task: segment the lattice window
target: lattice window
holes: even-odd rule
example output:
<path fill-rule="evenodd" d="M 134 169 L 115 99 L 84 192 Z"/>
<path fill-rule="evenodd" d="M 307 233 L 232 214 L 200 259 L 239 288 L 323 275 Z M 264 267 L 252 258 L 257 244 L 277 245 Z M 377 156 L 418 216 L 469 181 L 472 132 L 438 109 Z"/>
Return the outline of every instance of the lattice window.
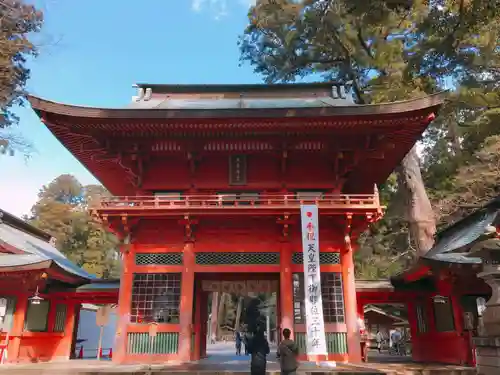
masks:
<path fill-rule="evenodd" d="M 340 256 L 338 252 L 320 252 L 320 264 L 340 264 Z M 301 252 L 295 252 L 292 256 L 292 263 L 295 264 L 303 264 L 303 253 Z"/>
<path fill-rule="evenodd" d="M 342 277 L 340 273 L 321 273 L 322 294 L 324 319 L 326 323 L 344 323 L 344 303 L 343 294 Z"/>
<path fill-rule="evenodd" d="M 56 307 L 56 313 L 53 332 L 63 332 L 65 331 L 65 327 L 67 311 L 67 305 L 65 304 L 57 304 Z"/>
<path fill-rule="evenodd" d="M 5 299 L 6 305 L 6 309 L 5 314 L 3 318 L 4 319 L 0 318 L 0 331 L 7 332 L 9 332 L 11 329 L 13 321 L 13 318 L 17 301 L 15 297 L 0 297 L 0 298 Z"/>
<path fill-rule="evenodd" d="M 321 273 L 321 283 L 324 321 L 327 323 L 344 323 L 345 319 L 344 310 L 344 305 L 342 281 L 342 277 L 340 273 Z M 303 273 L 295 273 L 293 276 L 294 302 L 294 320 L 296 324 L 305 323 L 305 306 L 304 281 L 304 277 Z"/>
<path fill-rule="evenodd" d="M 155 274 L 134 274 L 133 282 L 132 295 L 131 323 L 147 323 L 154 322 L 175 324 L 179 322 L 180 308 L 181 278 L 181 273 L 160 273 Z"/>
<path fill-rule="evenodd" d="M 447 297 L 437 296 L 433 298 L 434 318 L 436 330 L 438 332 L 451 332 L 455 331 L 455 325 L 452 306 L 450 299 Z"/>
<path fill-rule="evenodd" d="M 304 285 L 303 281 L 304 279 L 303 274 L 294 273 L 292 277 L 293 277 L 293 287 L 294 321 L 296 324 L 300 324 L 304 323 L 305 312 L 304 293 Z"/>
<path fill-rule="evenodd" d="M 206 252 L 201 253 L 196 253 L 196 263 L 202 265 L 238 265 L 261 264 L 279 264 L 279 253 L 228 253 Z"/>
<path fill-rule="evenodd" d="M 50 306 L 50 301 L 44 300 L 37 304 L 29 303 L 26 315 L 25 324 L 25 330 L 31 332 L 47 332 L 48 324 L 48 318 Z"/>
<path fill-rule="evenodd" d="M 183 265 L 183 253 L 137 253 L 135 259 L 136 265 Z"/>
<path fill-rule="evenodd" d="M 425 306 L 421 304 L 415 306 L 417 321 L 417 331 L 419 334 L 428 332 L 427 316 Z"/>

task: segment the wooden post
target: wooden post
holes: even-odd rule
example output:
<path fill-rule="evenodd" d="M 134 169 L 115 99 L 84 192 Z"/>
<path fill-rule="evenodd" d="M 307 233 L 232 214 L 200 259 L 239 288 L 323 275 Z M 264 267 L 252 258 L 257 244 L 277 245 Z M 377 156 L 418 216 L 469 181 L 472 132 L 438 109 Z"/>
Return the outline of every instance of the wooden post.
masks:
<path fill-rule="evenodd" d="M 130 316 L 132 297 L 133 270 L 134 258 L 134 252 L 126 250 L 122 251 L 123 257 L 122 273 L 120 281 L 119 298 L 117 312 L 118 319 L 117 324 L 115 344 L 115 352 L 112 360 L 116 363 L 121 363 L 125 361 L 127 348 L 127 328 L 130 321 Z M 127 249 L 132 249 L 132 246 L 124 245 Z"/>
<path fill-rule="evenodd" d="M 345 247 L 341 253 L 341 261 L 344 295 L 345 317 L 347 331 L 348 357 L 349 362 L 356 363 L 361 363 L 361 357 L 360 334 L 357 320 L 358 315 L 355 280 L 354 271 L 353 252 L 350 244 L 345 246 Z"/>
<path fill-rule="evenodd" d="M 11 337 L 9 343 L 7 355 L 8 355 L 8 362 L 19 362 L 21 336 L 24 329 L 25 321 L 28 305 L 28 295 L 18 295 L 17 298 L 16 306 L 13 318 L 12 327 L 9 333 Z"/>
<path fill-rule="evenodd" d="M 224 317 L 226 298 L 227 297 L 226 293 L 221 292 L 220 294 L 219 292 L 220 298 L 218 304 L 218 311 L 216 331 L 215 332 L 217 340 L 220 340 L 220 333 L 221 335 L 220 329 L 221 323 L 225 322 L 224 321 Z"/>
<path fill-rule="evenodd" d="M 180 333 L 179 344 L 178 359 L 185 362 L 190 361 L 191 355 L 191 342 L 193 314 L 194 286 L 194 268 L 195 264 L 194 243 L 191 241 L 185 243 L 183 255 L 183 266 L 181 286 L 180 317 Z"/>
<path fill-rule="evenodd" d="M 240 325 L 242 310 L 244 299 L 244 297 L 240 296 L 239 295 L 238 301 L 236 313 L 236 316 L 234 329 L 235 331 L 239 331 L 240 329 Z"/>
<path fill-rule="evenodd" d="M 280 265 L 280 297 L 279 295 L 280 303 L 281 321 L 280 332 L 277 333 L 277 341 L 279 342 L 281 338 L 279 336 L 283 329 L 287 328 L 291 330 L 293 339 L 294 333 L 294 321 L 293 298 L 293 284 L 291 267 L 292 265 L 292 253 L 290 243 L 286 242 L 281 244 Z"/>

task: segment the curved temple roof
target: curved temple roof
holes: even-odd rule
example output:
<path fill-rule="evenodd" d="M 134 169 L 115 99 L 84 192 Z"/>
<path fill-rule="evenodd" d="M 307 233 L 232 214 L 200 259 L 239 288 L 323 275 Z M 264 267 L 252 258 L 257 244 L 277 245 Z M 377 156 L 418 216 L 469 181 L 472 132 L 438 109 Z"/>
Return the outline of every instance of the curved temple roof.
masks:
<path fill-rule="evenodd" d="M 55 102 L 30 95 L 28 98 L 34 110 L 67 116 L 94 118 L 114 118 L 119 119 L 142 118 L 158 119 L 195 118 L 205 119 L 210 118 L 237 118 L 248 117 L 252 118 L 307 117 L 397 115 L 428 109 L 442 105 L 445 99 L 446 92 L 442 92 L 421 98 L 391 103 L 378 104 L 356 105 L 344 99 L 336 99 L 329 97 L 311 98 L 227 99 L 186 99 L 152 98 L 148 100 L 141 99 L 125 108 L 102 108 L 72 105 Z"/>
<path fill-rule="evenodd" d="M 443 92 L 412 100 L 381 104 L 358 105 L 348 98 L 344 87 L 330 83 L 313 84 L 265 85 L 138 85 L 139 93 L 126 108 L 102 108 L 79 106 L 59 103 L 32 96 L 28 96 L 32 107 L 45 124 L 68 150 L 93 173 L 114 195 L 135 195 L 137 175 L 130 167 L 124 167 L 123 158 L 109 145 L 116 140 L 116 148 L 126 147 L 132 138 L 143 142 L 143 151 L 154 153 L 157 147 L 179 153 L 187 151 L 186 140 L 190 138 L 231 137 L 245 139 L 288 136 L 316 138 L 324 137 L 323 149 L 352 152 L 352 159 L 346 158 L 346 163 L 352 163 L 348 171 L 344 171 L 344 190 L 351 193 L 372 191 L 373 184 L 383 182 L 418 139 L 445 101 L 446 93 Z M 341 134 L 350 139 L 352 143 L 342 144 Z"/>

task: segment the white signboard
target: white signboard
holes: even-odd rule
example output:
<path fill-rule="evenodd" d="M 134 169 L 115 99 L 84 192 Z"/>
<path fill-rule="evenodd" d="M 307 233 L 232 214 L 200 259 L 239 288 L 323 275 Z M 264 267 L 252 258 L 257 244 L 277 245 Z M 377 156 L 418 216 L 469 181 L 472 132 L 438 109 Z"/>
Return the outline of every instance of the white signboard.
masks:
<path fill-rule="evenodd" d="M 7 300 L 6 298 L 0 298 L 0 318 L 4 318 L 6 314 L 8 301 Z"/>
<path fill-rule="evenodd" d="M 99 307 L 96 313 L 96 325 L 102 327 L 106 326 L 108 323 L 110 314 L 110 310 L 111 310 L 109 305 Z"/>
<path fill-rule="evenodd" d="M 301 205 L 301 212 L 302 236 L 303 252 L 304 274 L 305 308 L 307 335 L 307 355 L 327 355 L 321 290 L 319 249 L 318 210 L 317 205 Z"/>

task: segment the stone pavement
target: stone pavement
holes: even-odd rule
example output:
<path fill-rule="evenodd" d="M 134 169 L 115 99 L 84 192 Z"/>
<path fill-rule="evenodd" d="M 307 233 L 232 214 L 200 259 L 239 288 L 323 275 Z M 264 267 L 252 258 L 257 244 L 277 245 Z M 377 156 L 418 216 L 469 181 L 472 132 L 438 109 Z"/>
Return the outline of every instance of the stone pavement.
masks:
<path fill-rule="evenodd" d="M 249 357 L 235 355 L 233 345 L 220 343 L 212 346 L 208 349 L 209 358 L 193 363 L 183 364 L 173 363 L 162 365 L 116 365 L 109 361 L 100 361 L 76 360 L 61 362 L 17 365 L 0 365 L 0 375 L 101 375 L 110 375 L 118 373 L 140 375 L 176 375 L 197 374 L 202 375 L 221 374 L 228 375 L 235 374 L 240 375 L 249 374 Z M 400 363 L 390 363 L 391 358 L 380 358 L 380 363 L 368 363 L 358 366 L 346 364 L 337 364 L 337 368 L 319 367 L 312 363 L 302 363 L 298 374 L 362 375 L 475 375 L 475 369 L 455 366 L 433 365 L 426 365 L 410 363 L 404 363 L 409 360 L 400 358 L 393 358 Z M 268 365 L 268 375 L 279 375 L 279 365 L 274 354 L 276 349 L 272 347 Z M 377 359 L 377 355 L 373 355 L 372 359 Z"/>

